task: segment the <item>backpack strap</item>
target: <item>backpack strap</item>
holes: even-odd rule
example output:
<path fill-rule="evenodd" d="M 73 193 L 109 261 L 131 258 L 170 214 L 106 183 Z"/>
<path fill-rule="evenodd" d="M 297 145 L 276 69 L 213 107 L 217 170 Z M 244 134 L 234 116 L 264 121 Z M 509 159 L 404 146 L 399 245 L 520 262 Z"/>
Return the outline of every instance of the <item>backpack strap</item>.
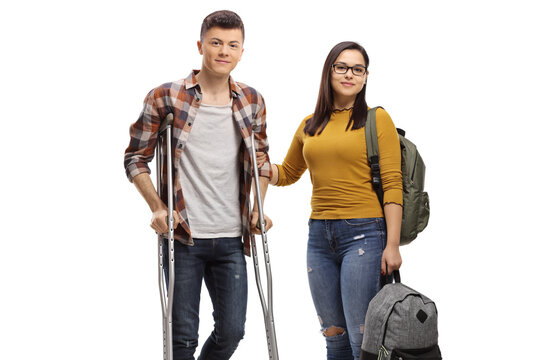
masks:
<path fill-rule="evenodd" d="M 376 110 L 379 108 L 384 109 L 380 106 L 369 109 L 365 126 L 365 130 L 367 153 L 368 162 L 371 168 L 372 184 L 382 208 L 383 206 L 383 196 L 382 181 L 379 162 L 379 150 L 376 123 Z"/>

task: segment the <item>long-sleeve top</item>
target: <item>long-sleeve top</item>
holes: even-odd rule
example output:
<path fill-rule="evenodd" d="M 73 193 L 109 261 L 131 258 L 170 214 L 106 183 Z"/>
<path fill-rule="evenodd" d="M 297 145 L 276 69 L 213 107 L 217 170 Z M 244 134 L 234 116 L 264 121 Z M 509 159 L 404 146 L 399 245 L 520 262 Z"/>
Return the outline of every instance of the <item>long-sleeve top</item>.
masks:
<path fill-rule="evenodd" d="M 311 136 L 303 131 L 306 122 L 312 115 L 304 119 L 297 130 L 282 165 L 277 165 L 279 172 L 277 186 L 290 185 L 298 180 L 307 168 L 309 170 L 313 189 L 311 203 L 312 210 L 311 219 L 341 219 L 383 217 L 381 206 L 371 182 L 371 170 L 368 163 L 365 136 L 365 127 L 354 130 L 346 130 L 352 110 L 333 111 L 328 123 L 320 135 Z M 380 107 L 376 112 L 376 122 L 380 153 L 380 163 L 382 183 L 384 194 L 384 204 L 390 203 L 403 204 L 402 186 L 400 145 L 396 129 L 388 113 Z"/>
<path fill-rule="evenodd" d="M 203 97 L 195 76 L 198 71 L 194 71 L 185 79 L 163 84 L 149 92 L 144 101 L 143 109 L 137 121 L 131 125 L 130 130 L 131 141 L 125 152 L 124 164 L 127 176 L 130 181 L 140 173 L 151 173 L 148 164 L 153 158 L 157 142 L 158 130 L 162 121 L 168 113 L 173 113 L 174 117 L 172 143 L 173 154 L 172 163 L 175 168 L 173 180 L 173 189 L 175 196 L 175 209 L 180 217 L 180 224 L 175 231 L 175 239 L 187 245 L 193 245 L 180 179 L 179 159 L 187 142 Z M 251 148 L 250 135 L 254 133 L 256 151 L 267 153 L 269 148 L 266 132 L 266 111 L 264 99 L 255 89 L 229 78 L 229 84 L 232 100 L 232 115 L 243 140 L 241 144 L 239 158 L 241 162 L 240 179 L 240 207 L 242 223 L 242 234 L 244 242 L 244 252 L 250 255 L 250 238 L 249 223 L 252 164 L 250 154 Z M 167 204 L 166 191 L 167 187 L 166 166 L 162 166 L 161 199 Z M 267 155 L 267 160 L 259 170 L 260 176 L 271 178 L 271 167 Z M 215 148 L 215 157 L 219 156 L 221 149 Z M 167 154 L 164 146 L 162 154 Z M 161 164 L 166 164 L 165 159 Z"/>

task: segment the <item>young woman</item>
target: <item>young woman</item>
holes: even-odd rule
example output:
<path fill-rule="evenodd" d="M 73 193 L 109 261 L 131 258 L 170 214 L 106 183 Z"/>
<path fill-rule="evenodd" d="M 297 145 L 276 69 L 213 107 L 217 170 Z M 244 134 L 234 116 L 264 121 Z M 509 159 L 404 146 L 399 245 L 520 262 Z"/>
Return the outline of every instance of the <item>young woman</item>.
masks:
<path fill-rule="evenodd" d="M 327 344 L 327 360 L 358 359 L 362 343 L 366 311 L 369 303 L 380 288 L 380 275 L 400 268 L 401 262 L 399 245 L 402 211 L 402 185 L 400 165 L 400 147 L 397 132 L 389 115 L 382 108 L 376 111 L 377 132 L 380 150 L 380 163 L 384 196 L 383 210 L 371 183 L 371 172 L 366 153 L 365 130 L 368 109 L 365 98 L 369 59 L 363 47 L 353 42 L 343 42 L 336 45 L 330 52 L 324 65 L 315 113 L 303 120 L 295 134 L 285 159 L 281 165 L 272 164 L 273 174 L 271 184 L 281 186 L 289 185 L 297 181 L 307 168 L 310 173 L 313 186 L 307 255 L 307 269 L 312 297 Z"/>

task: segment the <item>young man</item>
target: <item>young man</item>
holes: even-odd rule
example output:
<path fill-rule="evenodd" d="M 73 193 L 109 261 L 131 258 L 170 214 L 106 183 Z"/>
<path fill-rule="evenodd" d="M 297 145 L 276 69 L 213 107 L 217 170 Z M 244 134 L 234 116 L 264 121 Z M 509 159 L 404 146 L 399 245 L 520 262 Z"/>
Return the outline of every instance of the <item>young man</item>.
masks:
<path fill-rule="evenodd" d="M 201 71 L 194 70 L 186 79 L 164 84 L 154 89 L 147 95 L 140 117 L 130 128 L 131 141 L 125 153 L 125 166 L 127 175 L 147 202 L 152 212 L 151 228 L 161 235 L 167 233 L 165 194 L 157 194 L 150 177 L 148 163 L 152 160 L 160 123 L 170 111 L 174 114 L 173 137 L 173 151 L 175 210 L 175 283 L 173 306 L 173 360 L 192 359 L 198 343 L 199 309 L 201 285 L 204 280 L 213 304 L 214 329 L 201 350 L 200 360 L 221 360 L 230 358 L 244 334 L 247 297 L 247 276 L 244 255 L 250 253 L 250 234 L 258 231 L 254 228 L 259 215 L 256 205 L 250 215 L 249 202 L 251 184 L 250 135 L 254 131 L 256 151 L 268 153 L 265 104 L 261 95 L 254 89 L 232 80 L 230 73 L 235 68 L 243 53 L 244 30 L 242 19 L 232 11 L 217 11 L 207 16 L 203 21 L 198 49 L 202 57 Z M 261 192 L 264 197 L 271 173 L 269 157 L 259 171 L 261 178 Z M 271 221 L 266 216 L 267 229 L 271 227 Z"/>

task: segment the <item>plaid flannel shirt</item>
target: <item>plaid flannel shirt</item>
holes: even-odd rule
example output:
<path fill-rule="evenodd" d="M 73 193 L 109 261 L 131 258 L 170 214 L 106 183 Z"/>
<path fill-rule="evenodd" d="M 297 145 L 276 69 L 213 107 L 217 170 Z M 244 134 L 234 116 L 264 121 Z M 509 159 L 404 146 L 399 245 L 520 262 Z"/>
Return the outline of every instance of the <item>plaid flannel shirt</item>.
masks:
<path fill-rule="evenodd" d="M 163 84 L 149 92 L 144 101 L 144 107 L 137 121 L 131 125 L 130 132 L 131 140 L 125 152 L 124 166 L 129 180 L 142 173 L 151 173 L 148 164 L 152 161 L 157 140 L 157 133 L 161 122 L 168 113 L 173 113 L 174 117 L 172 142 L 173 166 L 175 170 L 173 181 L 173 186 L 175 197 L 175 209 L 180 217 L 180 224 L 175 231 L 175 239 L 187 245 L 193 245 L 180 179 L 179 164 L 179 159 L 187 142 L 203 96 L 195 76 L 199 72 L 195 70 L 185 79 Z M 250 255 L 250 198 L 252 166 L 250 154 L 251 148 L 250 136 L 253 130 L 255 137 L 255 143 L 256 151 L 268 153 L 268 144 L 266 132 L 266 111 L 263 97 L 254 89 L 241 83 L 237 83 L 230 76 L 229 83 L 231 92 L 233 117 L 243 139 L 240 149 L 241 172 L 240 179 L 240 201 L 242 225 L 242 233 L 244 244 L 244 253 Z M 166 166 L 162 164 L 161 199 L 167 204 L 167 198 L 166 191 L 167 187 Z M 271 167 L 267 154 L 267 161 L 259 171 L 260 176 L 271 178 Z M 216 149 L 216 156 L 219 156 L 220 149 Z M 166 164 L 166 158 L 161 163 Z M 166 155 L 165 148 L 162 153 Z"/>

